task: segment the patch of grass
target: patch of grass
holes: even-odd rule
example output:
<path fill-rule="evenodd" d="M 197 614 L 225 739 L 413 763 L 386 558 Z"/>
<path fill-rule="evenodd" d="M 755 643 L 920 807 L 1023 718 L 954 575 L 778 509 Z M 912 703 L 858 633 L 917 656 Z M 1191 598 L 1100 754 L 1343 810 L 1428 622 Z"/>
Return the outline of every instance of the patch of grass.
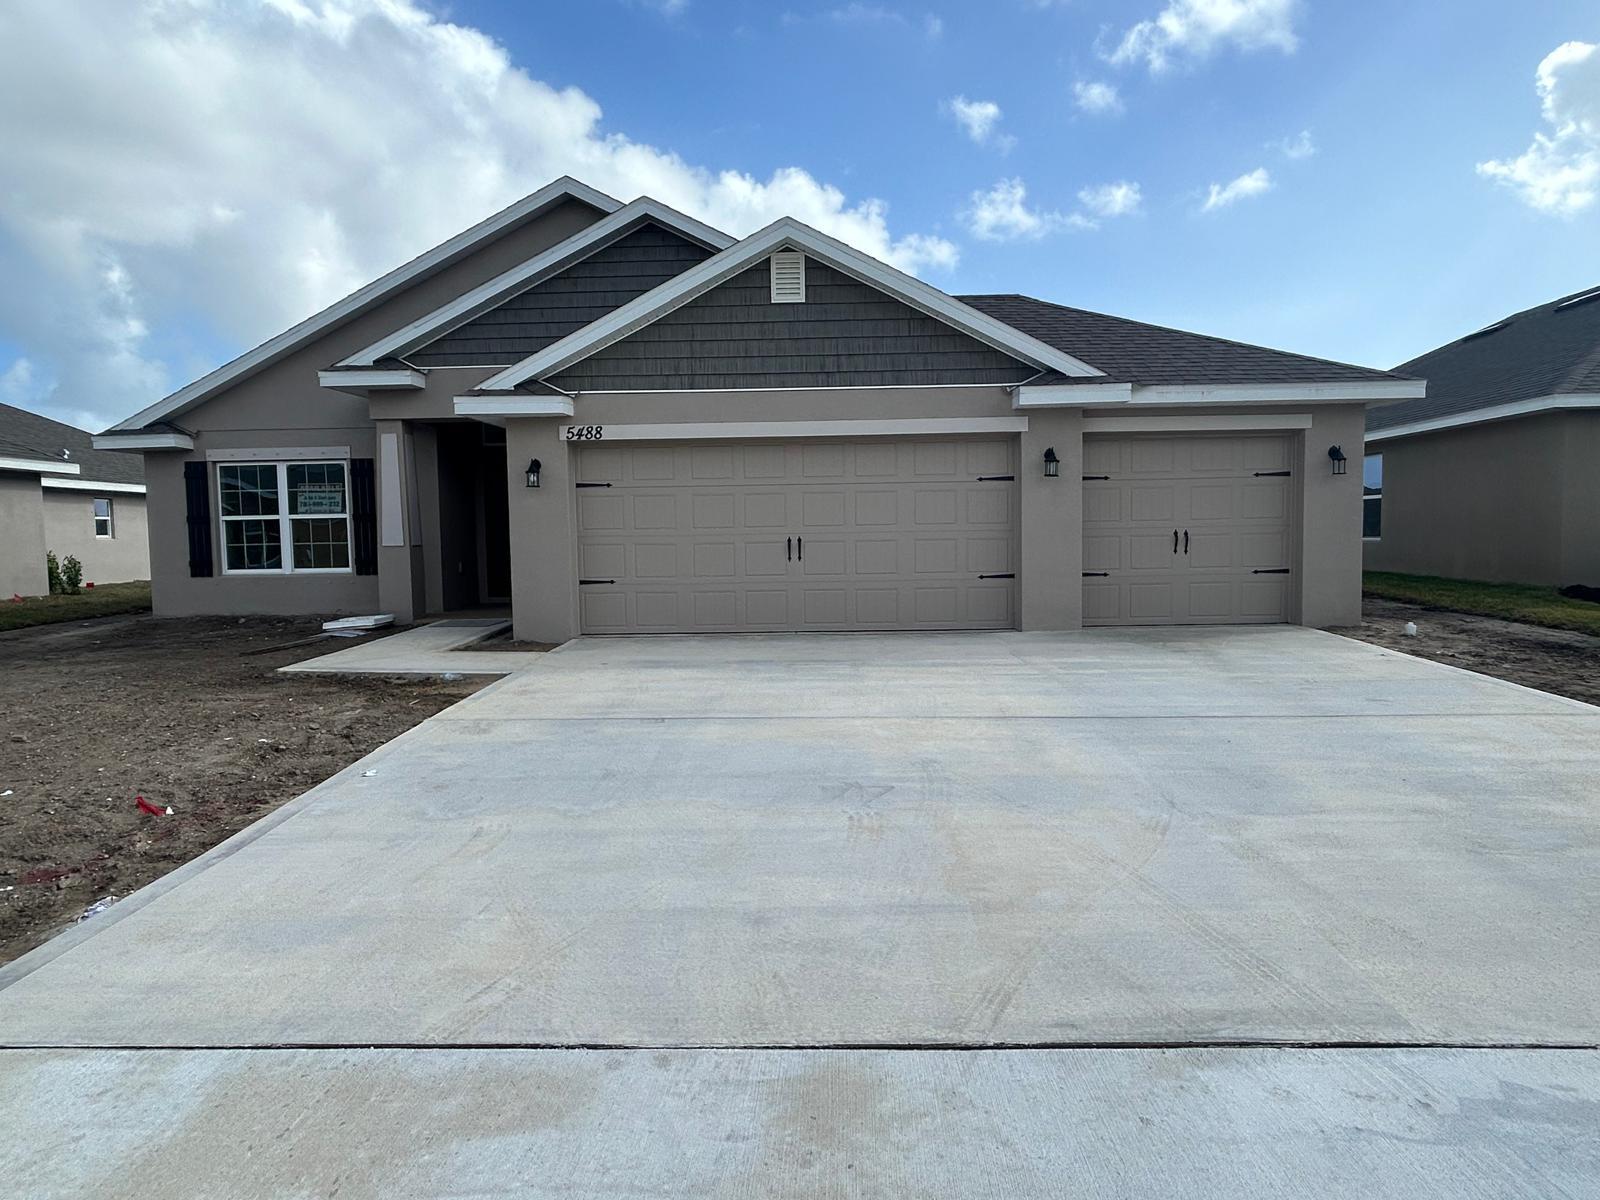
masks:
<path fill-rule="evenodd" d="M 121 614 L 149 611 L 151 607 L 151 586 L 147 580 L 123 583 L 99 585 L 75 595 L 51 595 L 26 598 L 20 602 L 0 601 L 0 631 L 17 629 L 31 626 Z"/>
<path fill-rule="evenodd" d="M 1600 636 L 1600 604 L 1569 598 L 1550 587 L 1469 581 L 1381 572 L 1365 572 L 1362 580 L 1365 595 L 1451 611 L 1501 618 L 1556 629 L 1568 630 Z"/>

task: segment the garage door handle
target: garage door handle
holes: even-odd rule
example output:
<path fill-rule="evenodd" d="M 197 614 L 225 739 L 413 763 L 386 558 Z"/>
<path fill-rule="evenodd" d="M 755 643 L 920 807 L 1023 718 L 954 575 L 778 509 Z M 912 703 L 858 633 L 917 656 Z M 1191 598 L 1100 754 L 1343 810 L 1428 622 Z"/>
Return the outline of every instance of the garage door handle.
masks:
<path fill-rule="evenodd" d="M 1189 552 L 1189 531 L 1185 530 L 1183 534 L 1183 551 L 1186 556 Z"/>
<path fill-rule="evenodd" d="M 792 561 L 793 555 L 793 540 L 792 536 L 786 538 L 786 561 Z"/>
<path fill-rule="evenodd" d="M 1286 574 L 1291 573 L 1289 568 L 1280 568 L 1278 569 L 1253 569 L 1252 574 Z"/>
<path fill-rule="evenodd" d="M 803 537 L 797 537 L 796 542 L 797 558 L 799 561 L 803 561 Z"/>
<path fill-rule="evenodd" d="M 977 577 L 981 580 L 1000 579 L 1015 579 L 1015 573 L 1001 573 L 999 574 L 981 574 Z"/>
<path fill-rule="evenodd" d="M 1179 531 L 1175 529 L 1173 532 L 1173 553 L 1177 555 L 1179 546 Z"/>
<path fill-rule="evenodd" d="M 578 581 L 580 586 L 599 585 L 613 585 L 617 582 L 613 579 L 581 579 Z"/>

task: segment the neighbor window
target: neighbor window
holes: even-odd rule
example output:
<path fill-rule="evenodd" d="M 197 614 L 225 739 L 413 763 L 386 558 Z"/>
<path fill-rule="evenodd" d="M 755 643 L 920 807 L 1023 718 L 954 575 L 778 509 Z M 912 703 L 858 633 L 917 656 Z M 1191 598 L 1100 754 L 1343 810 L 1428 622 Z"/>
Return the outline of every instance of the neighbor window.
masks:
<path fill-rule="evenodd" d="M 347 572 L 351 569 L 347 469 L 343 461 L 225 464 L 218 467 L 219 507 L 223 532 L 224 568 L 227 573 Z"/>
<path fill-rule="evenodd" d="M 111 498 L 98 497 L 93 500 L 93 511 L 94 533 L 97 538 L 110 538 L 114 537 L 113 520 L 113 507 Z"/>
<path fill-rule="evenodd" d="M 1383 455 L 1365 455 L 1363 467 L 1363 514 L 1362 537 L 1368 539 L 1380 539 L 1381 532 Z"/>

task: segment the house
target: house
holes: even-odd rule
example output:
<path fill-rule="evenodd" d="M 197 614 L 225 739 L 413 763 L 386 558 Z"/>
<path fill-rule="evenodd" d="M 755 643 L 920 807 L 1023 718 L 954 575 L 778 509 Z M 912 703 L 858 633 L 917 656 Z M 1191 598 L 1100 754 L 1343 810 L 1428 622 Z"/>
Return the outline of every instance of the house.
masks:
<path fill-rule="evenodd" d="M 1600 288 L 1594 288 L 1515 314 L 1402 365 L 1398 371 L 1428 378 L 1428 395 L 1371 408 L 1367 415 L 1365 561 L 1368 569 L 1478 580 L 1560 586 L 1600 584 Z"/>
<path fill-rule="evenodd" d="M 0 404 L 0 597 L 44 595 L 48 589 L 46 554 L 53 551 L 59 560 L 75 556 L 82 565 L 84 582 L 107 583 L 146 579 L 150 575 L 142 460 L 139 455 L 94 449 L 90 433 L 10 405 Z"/>
<path fill-rule="evenodd" d="M 397 619 L 509 602 L 517 638 L 557 643 L 582 633 L 894 629 L 1074 629 L 1084 625 L 1252 622 L 1348 623 L 1359 619 L 1360 484 L 1329 457 L 1332 447 L 1359 447 L 1367 402 L 1423 395 L 1417 380 L 1139 323 L 1013 295 L 950 296 L 790 218 L 738 240 L 645 197 L 623 204 L 573 179 L 561 179 L 109 430 L 95 444 L 147 455 L 155 607 L 158 614 L 393 612 Z"/>

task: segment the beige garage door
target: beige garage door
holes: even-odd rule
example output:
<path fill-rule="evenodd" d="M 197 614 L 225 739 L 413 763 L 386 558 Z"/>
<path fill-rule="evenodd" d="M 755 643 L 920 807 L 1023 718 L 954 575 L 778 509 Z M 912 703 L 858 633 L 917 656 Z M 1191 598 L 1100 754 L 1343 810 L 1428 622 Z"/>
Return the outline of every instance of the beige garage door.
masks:
<path fill-rule="evenodd" d="M 591 445 L 576 450 L 580 621 L 586 633 L 1005 628 L 1014 626 L 1017 505 L 1013 440 Z"/>
<path fill-rule="evenodd" d="M 1105 625 L 1265 623 L 1288 621 L 1295 542 L 1291 536 L 1294 484 L 1291 468 L 1291 438 L 1281 435 L 1087 436 L 1084 445 L 1084 624 Z"/>

